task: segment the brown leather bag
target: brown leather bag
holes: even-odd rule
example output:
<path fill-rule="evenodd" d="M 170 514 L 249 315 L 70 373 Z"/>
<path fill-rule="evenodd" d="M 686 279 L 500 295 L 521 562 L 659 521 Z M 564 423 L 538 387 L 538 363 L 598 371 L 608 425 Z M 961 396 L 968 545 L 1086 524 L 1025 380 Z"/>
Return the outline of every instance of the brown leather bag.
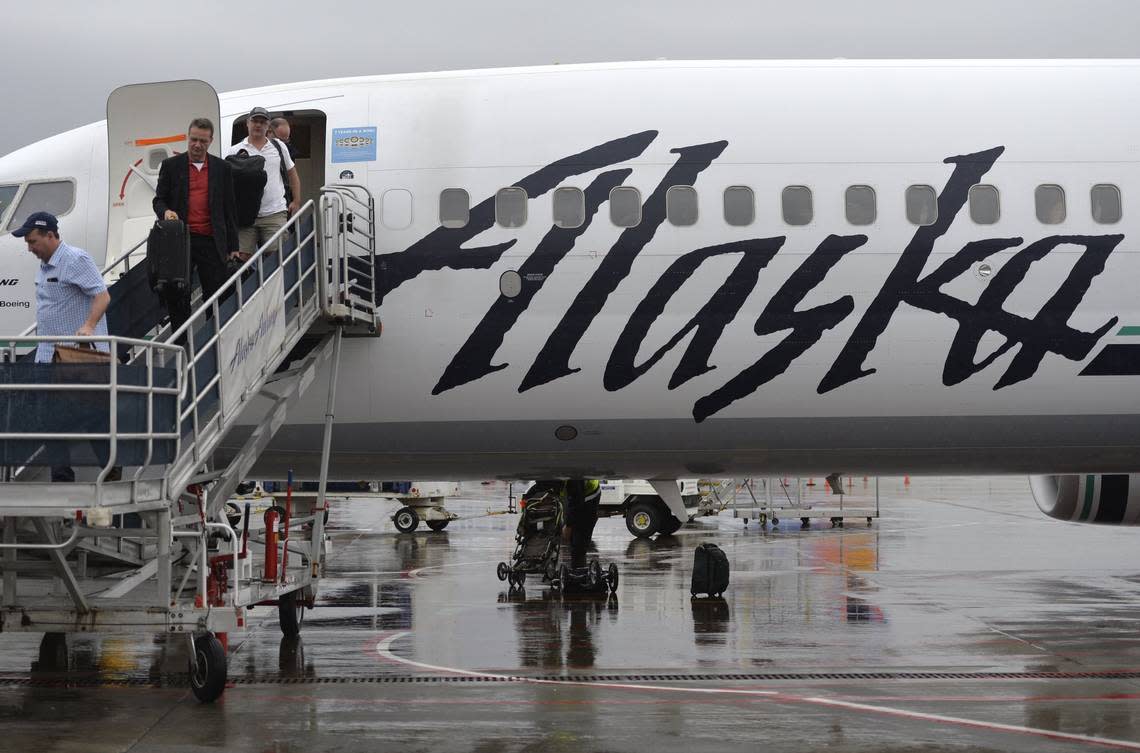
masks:
<path fill-rule="evenodd" d="M 99 363 L 110 363 L 110 353 L 95 349 L 93 345 L 88 343 L 74 345 L 56 345 L 52 361 L 56 363 L 80 363 L 84 364 Z"/>

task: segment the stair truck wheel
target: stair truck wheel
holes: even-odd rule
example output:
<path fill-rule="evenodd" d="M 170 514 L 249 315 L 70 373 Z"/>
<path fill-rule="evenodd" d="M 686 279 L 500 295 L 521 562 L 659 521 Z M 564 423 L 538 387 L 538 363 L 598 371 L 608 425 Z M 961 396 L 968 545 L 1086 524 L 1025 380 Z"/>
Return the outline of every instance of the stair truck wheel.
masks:
<path fill-rule="evenodd" d="M 299 603 L 297 591 L 282 595 L 278 600 L 278 610 L 279 622 L 282 633 L 285 638 L 295 638 L 299 636 L 304 606 Z"/>
<path fill-rule="evenodd" d="M 419 521 L 419 517 L 415 510 L 409 507 L 403 507 L 397 511 L 393 518 L 394 526 L 402 533 L 408 533 L 412 532 L 418 527 Z"/>
<path fill-rule="evenodd" d="M 627 528 L 631 534 L 638 538 L 649 538 L 659 531 L 663 517 L 660 505 L 644 499 L 640 499 L 629 506 L 625 516 Z"/>
<path fill-rule="evenodd" d="M 220 641 L 213 633 L 207 632 L 195 636 L 193 640 L 194 659 L 190 664 L 190 683 L 193 694 L 201 703 L 210 703 L 220 697 L 224 691 L 227 677 L 227 663 L 224 649 Z"/>

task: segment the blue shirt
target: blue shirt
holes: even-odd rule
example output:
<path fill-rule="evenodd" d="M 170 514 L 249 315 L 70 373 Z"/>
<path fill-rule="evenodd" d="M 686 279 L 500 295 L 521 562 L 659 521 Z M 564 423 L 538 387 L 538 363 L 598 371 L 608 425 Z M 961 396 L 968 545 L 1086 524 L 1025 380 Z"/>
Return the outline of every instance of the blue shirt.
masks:
<path fill-rule="evenodd" d="M 87 322 L 93 298 L 107 289 L 101 273 L 91 256 L 83 250 L 61 242 L 49 260 L 41 263 L 36 276 L 36 305 L 37 335 L 46 336 L 73 335 Z M 36 363 L 50 363 L 54 354 L 54 343 L 40 343 L 37 348 Z M 100 318 L 94 331 L 95 335 L 108 335 L 106 315 Z M 95 347 L 105 351 L 109 350 L 108 343 L 97 343 Z"/>

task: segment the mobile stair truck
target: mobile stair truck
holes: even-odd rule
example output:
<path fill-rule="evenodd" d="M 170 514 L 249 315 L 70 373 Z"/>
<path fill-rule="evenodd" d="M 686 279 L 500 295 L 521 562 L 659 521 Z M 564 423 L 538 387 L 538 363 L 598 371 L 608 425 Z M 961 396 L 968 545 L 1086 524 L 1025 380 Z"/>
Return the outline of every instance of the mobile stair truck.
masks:
<path fill-rule="evenodd" d="M 112 283 L 112 330 L 128 335 L 107 337 L 43 337 L 32 330 L 0 336 L 0 621 L 1 631 L 45 632 L 45 640 L 77 632 L 160 632 L 187 636 L 191 689 L 202 702 L 221 696 L 228 675 L 222 634 L 244 627 L 248 608 L 276 604 L 284 634 L 296 636 L 301 608 L 313 605 L 327 549 L 323 519 L 341 335 L 376 335 L 379 331 L 374 282 L 375 206 L 367 188 L 356 184 L 327 185 L 311 200 L 175 332 L 161 324 L 161 312 L 132 309 L 128 325 L 115 326 L 116 308 L 131 307 L 131 290 L 146 286 L 144 241 L 116 254 L 109 246 L 106 279 Z M 248 506 L 240 519 L 227 519 L 224 505 L 324 362 L 331 362 L 318 496 L 251 521 Z M 112 94 L 107 107 L 112 170 L 142 158 L 115 146 L 129 143 L 129 131 L 150 117 L 147 127 L 180 134 L 192 117 L 211 112 L 219 123 L 217 94 L 202 81 L 126 86 Z M 30 355 L 40 343 L 107 342 L 115 357 L 104 363 L 34 364 Z M 76 483 L 49 483 L 49 466 L 75 466 Z M 220 456 L 219 443 L 240 423 L 241 449 Z M 155 125 L 156 112 L 168 119 Z M 260 395 L 256 409 L 245 410 Z"/>

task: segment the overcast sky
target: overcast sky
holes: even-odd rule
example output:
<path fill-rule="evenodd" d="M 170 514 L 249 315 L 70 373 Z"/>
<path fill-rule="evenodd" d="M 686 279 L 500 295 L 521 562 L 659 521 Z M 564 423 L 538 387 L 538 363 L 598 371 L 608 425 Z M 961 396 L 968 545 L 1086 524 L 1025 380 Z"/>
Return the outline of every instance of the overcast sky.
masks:
<path fill-rule="evenodd" d="M 220 92 L 266 84 L 341 76 L 505 66 L 649 59 L 714 59 L 872 57 L 915 58 L 1140 57 L 1140 2 L 1129 0 L 729 0 L 431 0 L 225 2 L 198 0 L 175 4 L 152 0 L 11 0 L 3 11 L 5 72 L 0 78 L 0 100 L 7 116 L 0 134 L 0 155 L 52 134 L 105 117 L 105 99 L 112 89 L 126 83 L 184 78 L 204 78 Z"/>

